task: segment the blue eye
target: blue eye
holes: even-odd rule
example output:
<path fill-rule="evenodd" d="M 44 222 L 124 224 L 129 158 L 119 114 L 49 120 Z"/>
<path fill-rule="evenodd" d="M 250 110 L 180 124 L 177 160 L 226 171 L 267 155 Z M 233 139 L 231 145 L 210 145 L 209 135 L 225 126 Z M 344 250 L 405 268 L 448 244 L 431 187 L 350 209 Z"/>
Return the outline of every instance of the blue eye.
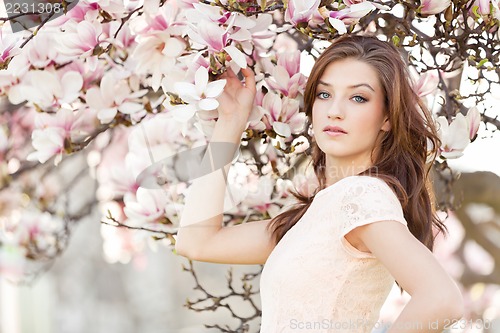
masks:
<path fill-rule="evenodd" d="M 354 98 L 358 98 L 357 101 L 359 103 L 365 103 L 367 100 L 364 98 L 358 95 L 353 97 Z"/>
<path fill-rule="evenodd" d="M 321 99 L 325 99 L 329 97 L 330 95 L 329 93 L 325 92 L 321 92 L 317 94 L 317 98 L 318 97 Z"/>

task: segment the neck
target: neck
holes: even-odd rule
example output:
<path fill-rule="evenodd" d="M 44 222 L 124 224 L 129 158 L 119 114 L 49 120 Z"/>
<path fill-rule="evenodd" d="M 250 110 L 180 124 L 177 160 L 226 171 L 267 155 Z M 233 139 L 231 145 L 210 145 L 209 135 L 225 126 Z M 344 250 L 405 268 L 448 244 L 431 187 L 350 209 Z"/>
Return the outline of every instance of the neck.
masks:
<path fill-rule="evenodd" d="M 368 169 L 373 165 L 371 161 L 370 157 L 366 158 L 360 158 L 356 159 L 350 158 L 334 158 L 326 155 L 326 168 L 325 172 L 326 180 L 326 186 L 329 186 L 333 184 L 346 177 L 353 176 L 358 174 Z"/>

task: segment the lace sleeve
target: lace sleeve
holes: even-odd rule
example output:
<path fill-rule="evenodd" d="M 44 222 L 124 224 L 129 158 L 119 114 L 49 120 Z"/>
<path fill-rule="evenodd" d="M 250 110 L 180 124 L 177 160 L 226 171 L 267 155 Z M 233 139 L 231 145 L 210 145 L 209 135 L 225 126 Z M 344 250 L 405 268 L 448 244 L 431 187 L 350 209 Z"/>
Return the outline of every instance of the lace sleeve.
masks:
<path fill-rule="evenodd" d="M 340 216 L 341 224 L 340 241 L 343 248 L 351 255 L 358 258 L 375 258 L 371 253 L 360 251 L 350 244 L 344 236 L 357 227 L 371 223 L 381 221 L 395 221 L 408 225 L 404 217 L 401 205 L 397 197 L 388 185 L 382 180 L 378 178 L 366 176 L 361 176 L 355 178 L 346 184 L 346 189 L 340 201 Z"/>

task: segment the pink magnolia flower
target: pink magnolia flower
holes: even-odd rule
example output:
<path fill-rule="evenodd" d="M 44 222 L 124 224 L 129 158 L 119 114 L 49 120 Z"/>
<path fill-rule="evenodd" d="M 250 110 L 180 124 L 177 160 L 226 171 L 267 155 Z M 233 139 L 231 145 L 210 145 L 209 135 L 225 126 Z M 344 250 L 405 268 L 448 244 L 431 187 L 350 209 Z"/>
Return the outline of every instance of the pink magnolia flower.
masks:
<path fill-rule="evenodd" d="M 228 42 L 229 34 L 227 30 L 226 30 L 218 24 L 206 21 L 195 31 L 193 30 L 188 31 L 188 34 L 191 39 L 203 45 L 207 46 L 209 51 L 214 52 L 219 52 L 224 49 Z"/>
<path fill-rule="evenodd" d="M 133 92 L 126 80 L 119 80 L 114 77 L 113 73 L 109 72 L 103 76 L 99 87 L 90 88 L 87 92 L 86 97 L 86 101 L 90 108 L 97 111 L 97 118 L 103 123 L 108 123 L 112 121 L 118 112 L 118 111 L 125 114 L 133 114 L 144 109 L 143 104 L 136 99 L 143 96 L 147 93 L 147 88 Z"/>
<path fill-rule="evenodd" d="M 197 3 L 193 6 L 195 10 L 190 10 L 186 12 L 186 17 L 190 23 L 199 26 L 202 28 L 205 21 L 207 21 L 231 28 L 234 26 L 246 30 L 251 29 L 256 26 L 256 20 L 236 12 L 231 12 L 225 11 L 221 13 L 220 8 L 206 4 L 201 3 Z"/>
<path fill-rule="evenodd" d="M 138 37 L 138 44 L 131 56 L 137 63 L 135 67 L 135 72 L 139 74 L 152 74 L 152 81 L 151 86 L 155 92 L 158 90 L 161 84 L 161 80 L 163 76 L 168 74 L 171 69 L 175 66 L 177 59 L 186 49 L 186 44 L 182 39 L 172 36 L 167 32 L 157 32 L 152 34 Z"/>
<path fill-rule="evenodd" d="M 229 32 L 229 28 L 225 29 L 218 24 L 209 21 L 205 21 L 201 24 L 199 24 L 197 30 L 190 29 L 188 32 L 189 37 L 194 41 L 208 48 L 209 52 L 218 53 L 224 50 L 240 68 L 246 68 L 247 62 L 245 55 L 237 48 L 233 45 L 228 45 L 230 41 L 231 36 Z M 242 36 L 235 35 L 239 40 L 243 40 L 246 38 L 250 38 L 248 31 Z"/>
<path fill-rule="evenodd" d="M 322 14 L 329 18 L 330 24 L 336 29 L 339 34 L 344 34 L 348 32 L 346 27 L 357 23 L 359 19 L 365 16 L 370 12 L 376 8 L 371 2 L 365 1 L 359 3 L 353 4 L 341 10 L 337 11 L 332 11 L 328 12 L 325 8 L 321 10 Z"/>
<path fill-rule="evenodd" d="M 16 34 L 9 32 L 9 28 L 7 24 L 4 24 L 0 30 L 0 64 L 5 63 L 8 59 L 13 57 L 20 53 L 21 49 L 19 47 L 20 41 L 21 43 L 21 38 Z"/>
<path fill-rule="evenodd" d="M 102 40 L 113 44 L 116 48 L 120 49 L 124 49 L 133 48 L 134 44 L 135 44 L 136 36 L 132 33 L 130 25 L 128 20 L 125 24 L 123 24 L 117 21 L 112 21 L 102 25 L 103 36 Z M 123 51 L 123 58 L 125 58 L 128 53 Z M 118 31 L 118 34 L 115 33 Z"/>
<path fill-rule="evenodd" d="M 285 14 L 285 21 L 292 23 L 294 25 L 304 22 L 308 22 L 311 17 L 318 8 L 321 0 L 290 0 L 286 9 Z"/>
<path fill-rule="evenodd" d="M 270 28 L 272 25 L 273 19 L 272 15 L 268 14 L 261 14 L 255 18 L 254 17 L 250 18 L 254 20 L 255 26 L 248 29 L 249 34 L 250 32 L 251 37 L 246 40 L 239 40 L 240 44 L 243 50 L 247 54 L 251 54 L 253 50 L 254 52 L 260 50 L 267 52 L 273 45 L 276 35 L 276 31 L 271 31 Z M 241 27 L 240 30 L 244 30 Z M 234 38 L 234 34 L 232 37 Z"/>
<path fill-rule="evenodd" d="M 184 122 L 192 118 L 197 111 L 202 110 L 208 111 L 216 109 L 219 105 L 218 101 L 216 99 L 223 91 L 226 83 L 226 79 L 219 80 L 208 83 L 208 70 L 204 67 L 199 67 L 195 75 L 195 80 L 194 84 L 183 82 L 179 82 L 175 84 L 176 90 L 182 100 L 188 103 L 187 105 L 179 105 L 172 109 L 172 113 L 176 119 Z"/>
<path fill-rule="evenodd" d="M 154 222 L 162 218 L 165 213 L 165 207 L 168 201 L 164 191 L 162 190 L 150 190 L 140 187 L 134 196 L 132 193 L 126 193 L 124 199 L 125 206 L 124 211 L 125 215 L 133 222 L 137 225 Z"/>
<path fill-rule="evenodd" d="M 270 88 L 281 93 L 285 96 L 292 98 L 296 98 L 299 93 L 302 94 L 304 91 L 307 79 L 304 75 L 300 73 L 300 52 L 298 50 L 292 53 L 288 53 L 280 54 L 278 58 L 278 65 L 272 69 L 272 74 L 266 81 Z"/>
<path fill-rule="evenodd" d="M 268 92 L 264 97 L 261 108 L 263 109 L 264 115 L 262 119 L 267 129 L 272 129 L 279 135 L 285 138 L 290 137 L 292 133 L 296 134 L 302 131 L 306 120 L 306 116 L 303 112 L 299 112 L 299 107 L 300 105 L 298 100 L 285 97 L 282 100 L 276 93 Z"/>
<path fill-rule="evenodd" d="M 418 81 L 414 84 L 413 88 L 419 97 L 423 97 L 434 92 L 438 88 L 439 80 L 439 76 L 437 72 L 433 70 L 434 71 L 428 71 L 419 76 Z"/>
<path fill-rule="evenodd" d="M 212 53 L 219 53 L 225 51 L 239 67 L 245 68 L 247 64 L 246 55 L 236 47 L 238 43 L 242 50 L 248 54 L 253 50 L 252 39 L 254 35 L 257 39 L 262 38 L 262 32 L 268 30 L 270 22 L 268 14 L 256 19 L 251 18 L 236 12 L 225 12 L 221 13 L 217 7 L 199 3 L 194 5 L 194 10 L 187 10 L 185 14 L 189 27 L 187 33 L 192 41 L 208 48 L 208 51 Z"/>
<path fill-rule="evenodd" d="M 85 0 L 80 0 L 73 8 L 63 15 L 54 19 L 49 21 L 46 25 L 52 27 L 61 26 L 68 21 L 73 20 L 71 21 L 80 22 L 86 20 L 91 21 L 95 20 L 99 14 L 99 7 L 97 3 L 90 3 Z"/>
<path fill-rule="evenodd" d="M 469 132 L 469 140 L 473 140 L 476 135 L 480 125 L 481 119 L 481 115 L 476 107 L 471 107 L 467 113 L 466 118 L 468 126 Z"/>
<path fill-rule="evenodd" d="M 53 156 L 57 155 L 55 161 L 56 166 L 61 161 L 65 146 L 65 141 L 73 139 L 86 134 L 80 132 L 80 126 L 82 118 L 80 113 L 77 114 L 71 110 L 63 108 L 54 114 L 37 113 L 35 120 L 35 129 L 32 134 L 32 144 L 36 151 L 28 155 L 27 160 L 34 161 L 38 161 L 44 163 Z"/>
<path fill-rule="evenodd" d="M 451 5 L 451 0 L 421 0 L 421 4 L 417 11 L 424 15 L 433 15 L 441 13 Z"/>
<path fill-rule="evenodd" d="M 36 129 L 42 129 L 50 127 L 56 127 L 62 129 L 64 132 L 65 137 L 71 138 L 71 134 L 79 128 L 83 119 L 83 112 L 75 112 L 66 108 L 62 108 L 56 112 L 52 114 L 44 113 L 36 113 L 34 121 L 34 125 Z"/>
<path fill-rule="evenodd" d="M 299 50 L 294 51 L 296 52 L 285 52 L 278 55 L 277 65 L 284 67 L 287 71 L 290 77 L 300 72 L 300 66 L 301 54 Z"/>
<path fill-rule="evenodd" d="M 99 38 L 102 32 L 101 24 L 97 22 L 93 23 L 85 20 L 80 22 L 68 21 L 65 25 L 65 31 L 59 34 L 55 48 L 60 53 L 70 58 L 80 57 L 87 57 L 91 56 L 95 48 L 99 43 Z"/>
<path fill-rule="evenodd" d="M 498 2 L 498 0 L 493 0 L 495 1 L 489 0 L 474 0 L 474 1 L 469 11 L 469 14 L 473 15 L 473 10 L 476 6 L 477 8 L 477 13 L 482 16 L 487 16 L 491 13 L 491 9 L 490 4 L 493 2 Z"/>
<path fill-rule="evenodd" d="M 54 31 L 50 32 L 45 32 L 43 29 L 32 41 L 25 46 L 25 53 L 29 63 L 35 67 L 40 69 L 44 69 L 57 62 L 58 54 L 54 47 L 51 46 L 58 42 L 53 38 L 58 35 Z"/>
<path fill-rule="evenodd" d="M 156 31 L 161 31 L 168 32 L 172 35 L 182 35 L 183 31 L 185 28 L 185 24 L 180 22 L 176 21 L 178 10 L 173 4 L 167 3 L 160 7 L 158 1 L 151 1 L 144 4 L 144 10 L 145 14 L 138 18 L 134 19 L 133 24 L 133 30 L 139 35 L 143 35 L 149 32 Z"/>
<path fill-rule="evenodd" d="M 466 118 L 460 112 L 450 124 L 448 124 L 448 120 L 443 116 L 437 117 L 438 133 L 441 140 L 441 146 L 439 150 L 442 157 L 449 159 L 457 158 L 463 155 L 464 150 L 470 142 L 469 135 L 469 127 Z"/>

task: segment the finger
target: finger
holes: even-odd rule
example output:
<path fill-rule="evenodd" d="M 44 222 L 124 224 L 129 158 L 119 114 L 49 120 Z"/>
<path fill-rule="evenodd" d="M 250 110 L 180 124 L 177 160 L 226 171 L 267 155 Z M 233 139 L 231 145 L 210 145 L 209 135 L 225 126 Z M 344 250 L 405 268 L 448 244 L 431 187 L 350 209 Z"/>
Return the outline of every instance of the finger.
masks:
<path fill-rule="evenodd" d="M 257 90 L 256 89 L 255 73 L 249 68 L 248 67 L 241 70 L 241 71 L 245 79 L 245 86 L 253 91 Z"/>
<path fill-rule="evenodd" d="M 236 74 L 234 72 L 231 67 L 227 67 L 225 74 L 227 74 L 228 78 L 237 78 Z"/>

